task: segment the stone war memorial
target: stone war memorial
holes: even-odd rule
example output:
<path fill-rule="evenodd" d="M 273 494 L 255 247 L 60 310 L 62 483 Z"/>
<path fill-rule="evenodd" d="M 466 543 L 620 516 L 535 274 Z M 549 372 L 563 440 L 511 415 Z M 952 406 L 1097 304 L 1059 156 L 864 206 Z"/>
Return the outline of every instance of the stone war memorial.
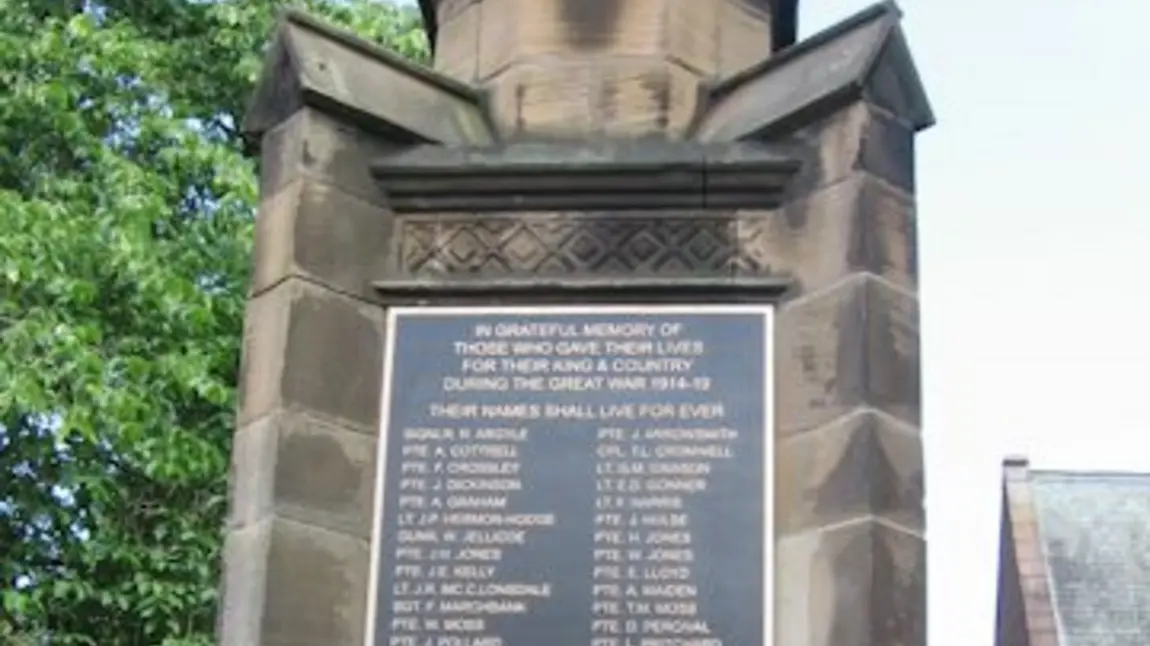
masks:
<path fill-rule="evenodd" d="M 244 126 L 260 156 L 260 202 L 246 322 L 218 640 L 227 646 L 921 646 L 927 642 L 914 140 L 934 120 L 893 4 L 876 4 L 807 39 L 796 41 L 796 0 L 424 0 L 421 5 L 435 60 L 428 70 L 296 11 L 283 13 Z"/>

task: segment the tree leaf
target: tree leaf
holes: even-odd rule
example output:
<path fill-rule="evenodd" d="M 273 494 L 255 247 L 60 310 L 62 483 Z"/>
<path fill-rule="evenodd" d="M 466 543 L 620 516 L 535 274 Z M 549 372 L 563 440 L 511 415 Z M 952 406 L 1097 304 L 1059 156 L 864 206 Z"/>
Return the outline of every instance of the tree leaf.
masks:
<path fill-rule="evenodd" d="M 246 158 L 235 126 L 250 96 L 280 3 L 272 0 L 92 0 L 0 0 L 0 239 L 0 643 L 119 646 L 202 646 L 213 643 L 229 450 L 257 185 L 253 160 Z M 426 60 L 426 46 L 415 9 L 365 0 L 309 0 L 307 8 L 415 59 Z"/>

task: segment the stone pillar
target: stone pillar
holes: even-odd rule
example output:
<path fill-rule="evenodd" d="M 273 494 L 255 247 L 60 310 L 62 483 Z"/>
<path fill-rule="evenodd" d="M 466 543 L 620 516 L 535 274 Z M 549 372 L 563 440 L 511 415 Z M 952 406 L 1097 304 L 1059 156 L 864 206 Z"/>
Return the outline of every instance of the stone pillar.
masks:
<path fill-rule="evenodd" d="M 787 0 L 431 0 L 423 3 L 436 39 L 435 71 L 420 69 L 297 13 L 285 14 L 245 127 L 261 145 L 261 199 L 233 466 L 232 512 L 227 539 L 221 639 L 228 646 L 365 645 L 364 630 L 385 307 L 392 303 L 767 302 L 776 303 L 775 573 L 775 645 L 784 646 L 925 645 L 925 561 L 913 145 L 915 134 L 934 122 L 892 4 L 877 5 L 772 56 L 782 29 L 771 13 Z"/>
<path fill-rule="evenodd" d="M 369 183 L 357 185 L 355 174 L 339 171 L 340 155 L 364 154 L 380 142 L 316 109 L 305 108 L 267 133 L 262 151 L 263 179 L 257 225 L 254 274 L 245 323 L 238 428 L 233 442 L 232 501 L 225 552 L 223 644 L 358 644 L 365 603 L 366 578 L 364 564 L 369 552 L 382 340 L 381 311 L 365 297 L 372 266 L 385 248 L 388 211 Z"/>
<path fill-rule="evenodd" d="M 814 181 L 809 189 L 779 213 L 802 252 L 795 253 L 795 271 L 800 287 L 779 309 L 776 419 L 777 519 L 780 534 L 777 546 L 778 637 L 780 646 L 925 644 L 925 561 L 920 389 L 919 321 L 913 187 L 888 179 L 862 149 L 869 144 L 888 152 L 910 140 L 911 130 L 874 105 L 862 101 L 835 114 L 815 128 L 820 151 L 842 165 Z"/>
<path fill-rule="evenodd" d="M 751 74 L 730 82 L 698 129 L 700 138 L 773 137 L 802 149 L 804 168 L 784 206 L 772 211 L 743 211 L 745 252 L 794 277 L 793 290 L 780 304 L 777 335 L 776 516 L 776 636 L 779 646 L 922 645 L 926 639 L 926 576 L 917 254 L 913 146 L 915 133 L 933 122 L 892 6 L 880 4 L 797 46 L 809 49 L 758 76 Z M 862 74 L 865 89 L 855 98 L 831 107 L 818 95 L 846 75 Z M 814 73 L 823 75 L 813 84 L 798 82 Z M 864 63 L 866 51 L 877 52 L 869 63 Z"/>
<path fill-rule="evenodd" d="M 445 0 L 434 5 L 438 29 L 434 68 L 452 77 L 490 91 L 491 116 L 504 139 L 528 137 L 569 138 L 658 135 L 681 139 L 697 107 L 702 85 L 745 68 L 765 58 L 772 50 L 770 1 L 762 0 Z"/>
<path fill-rule="evenodd" d="M 369 170 L 371 161 L 414 141 L 489 143 L 471 90 L 397 63 L 389 54 L 300 14 L 288 13 L 281 22 L 265 74 L 245 124 L 260 152 L 260 200 L 256 222 L 254 265 L 245 323 L 238 428 L 234 438 L 219 643 L 228 646 L 357 646 L 364 643 L 383 343 L 383 310 L 371 285 L 380 275 L 389 256 L 392 212 Z"/>

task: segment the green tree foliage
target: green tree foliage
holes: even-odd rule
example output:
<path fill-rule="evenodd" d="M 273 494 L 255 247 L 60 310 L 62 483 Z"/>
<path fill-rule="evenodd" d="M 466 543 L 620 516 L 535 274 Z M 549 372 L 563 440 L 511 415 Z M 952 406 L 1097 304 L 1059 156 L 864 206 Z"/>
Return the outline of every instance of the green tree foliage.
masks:
<path fill-rule="evenodd" d="M 172 646 L 212 643 L 239 345 L 256 191 L 254 162 L 244 158 L 237 124 L 254 85 L 279 3 L 266 0 L 0 0 L 0 643 L 9 644 Z M 310 0 L 308 9 L 416 59 L 427 55 L 415 9 L 368 0 Z"/>

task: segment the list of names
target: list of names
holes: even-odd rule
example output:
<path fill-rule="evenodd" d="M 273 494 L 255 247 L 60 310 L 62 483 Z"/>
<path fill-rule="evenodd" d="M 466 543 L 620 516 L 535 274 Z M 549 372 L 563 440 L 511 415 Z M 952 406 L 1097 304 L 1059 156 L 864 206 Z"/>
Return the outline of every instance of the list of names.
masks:
<path fill-rule="evenodd" d="M 383 497 L 377 553 L 376 646 L 531 646 L 547 642 L 601 646 L 731 646 L 764 642 L 761 619 L 746 610 L 763 600 L 764 480 L 767 476 L 767 335 L 762 313 L 640 310 L 633 312 L 556 312 L 538 311 L 445 316 L 423 311 L 397 320 L 389 381 Z"/>

